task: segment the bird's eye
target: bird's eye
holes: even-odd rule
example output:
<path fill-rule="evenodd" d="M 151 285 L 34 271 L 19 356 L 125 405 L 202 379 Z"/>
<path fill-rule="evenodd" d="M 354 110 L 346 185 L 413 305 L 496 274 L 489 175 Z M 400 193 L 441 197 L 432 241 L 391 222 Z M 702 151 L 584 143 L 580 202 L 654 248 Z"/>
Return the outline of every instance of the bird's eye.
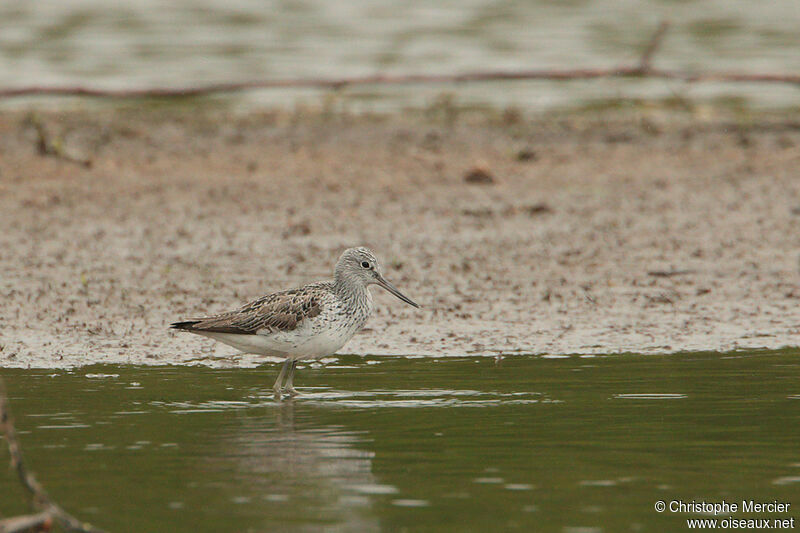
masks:
<path fill-rule="evenodd" d="M 370 268 L 370 266 L 369 262 L 365 261 L 364 260 L 361 264 L 362 267 L 366 269 L 369 268 Z"/>

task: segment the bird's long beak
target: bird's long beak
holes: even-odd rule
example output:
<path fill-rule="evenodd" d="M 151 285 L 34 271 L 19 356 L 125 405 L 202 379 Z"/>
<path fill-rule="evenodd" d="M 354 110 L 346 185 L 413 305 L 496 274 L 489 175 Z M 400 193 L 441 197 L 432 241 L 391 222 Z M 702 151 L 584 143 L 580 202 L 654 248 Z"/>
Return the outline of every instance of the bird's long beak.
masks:
<path fill-rule="evenodd" d="M 406 296 L 401 293 L 396 287 L 389 282 L 380 274 L 376 272 L 375 279 L 376 279 L 376 283 L 403 301 L 416 308 L 420 308 L 420 306 L 412 300 Z"/>

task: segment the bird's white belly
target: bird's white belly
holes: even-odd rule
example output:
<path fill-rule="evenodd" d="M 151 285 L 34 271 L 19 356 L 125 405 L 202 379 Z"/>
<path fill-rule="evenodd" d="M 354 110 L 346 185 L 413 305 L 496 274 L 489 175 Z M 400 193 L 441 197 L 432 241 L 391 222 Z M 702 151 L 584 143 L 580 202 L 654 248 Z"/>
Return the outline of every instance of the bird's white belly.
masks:
<path fill-rule="evenodd" d="M 355 331 L 343 328 L 338 329 L 325 329 L 317 332 L 298 344 L 298 353 L 291 356 L 295 359 L 317 359 L 334 353 L 344 346 L 349 340 L 354 335 Z"/>
<path fill-rule="evenodd" d="M 210 332 L 196 332 L 202 335 L 209 337 L 233 347 L 243 352 L 273 356 L 285 357 L 298 360 L 307 359 L 317 359 L 333 353 L 343 347 L 359 328 L 355 327 L 321 327 L 308 324 L 294 330 L 285 332 L 260 331 L 254 335 Z"/>
<path fill-rule="evenodd" d="M 233 347 L 242 352 L 255 354 L 275 356 L 286 356 L 285 350 L 279 350 L 280 346 L 266 337 L 261 335 L 241 334 L 196 331 L 196 333 Z"/>

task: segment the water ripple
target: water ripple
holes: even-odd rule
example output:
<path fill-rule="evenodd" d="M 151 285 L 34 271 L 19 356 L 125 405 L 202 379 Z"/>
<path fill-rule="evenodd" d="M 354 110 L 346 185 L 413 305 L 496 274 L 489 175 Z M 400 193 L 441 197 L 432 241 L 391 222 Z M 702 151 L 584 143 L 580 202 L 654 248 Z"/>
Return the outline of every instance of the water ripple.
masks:
<path fill-rule="evenodd" d="M 554 403 L 559 401 L 545 398 L 543 393 L 535 392 L 495 392 L 472 390 L 450 390 L 440 389 L 418 390 L 394 390 L 348 391 L 325 388 L 306 388 L 298 397 L 286 399 L 282 402 L 276 401 L 271 393 L 266 392 L 251 396 L 253 401 L 212 400 L 198 403 L 187 401 L 168 402 L 154 401 L 150 405 L 167 409 L 174 414 L 205 413 L 278 406 L 290 402 L 318 406 L 342 406 L 350 408 L 414 408 L 437 407 L 490 407 L 502 405 L 518 405 Z"/>
<path fill-rule="evenodd" d="M 615 394 L 613 398 L 622 399 L 651 400 L 658 400 L 681 399 L 687 398 L 688 395 L 676 393 L 633 393 L 629 394 Z"/>

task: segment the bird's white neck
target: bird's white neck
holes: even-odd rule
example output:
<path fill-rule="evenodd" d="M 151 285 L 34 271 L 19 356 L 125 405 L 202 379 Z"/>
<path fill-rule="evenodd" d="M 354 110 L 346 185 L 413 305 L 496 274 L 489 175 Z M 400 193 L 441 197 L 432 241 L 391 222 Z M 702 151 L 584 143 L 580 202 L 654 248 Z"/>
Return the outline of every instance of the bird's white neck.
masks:
<path fill-rule="evenodd" d="M 373 309 L 373 300 L 370 292 L 365 285 L 358 280 L 353 280 L 338 276 L 334 281 L 334 292 L 344 301 L 350 306 L 357 309 L 360 313 L 366 316 L 370 315 Z"/>

